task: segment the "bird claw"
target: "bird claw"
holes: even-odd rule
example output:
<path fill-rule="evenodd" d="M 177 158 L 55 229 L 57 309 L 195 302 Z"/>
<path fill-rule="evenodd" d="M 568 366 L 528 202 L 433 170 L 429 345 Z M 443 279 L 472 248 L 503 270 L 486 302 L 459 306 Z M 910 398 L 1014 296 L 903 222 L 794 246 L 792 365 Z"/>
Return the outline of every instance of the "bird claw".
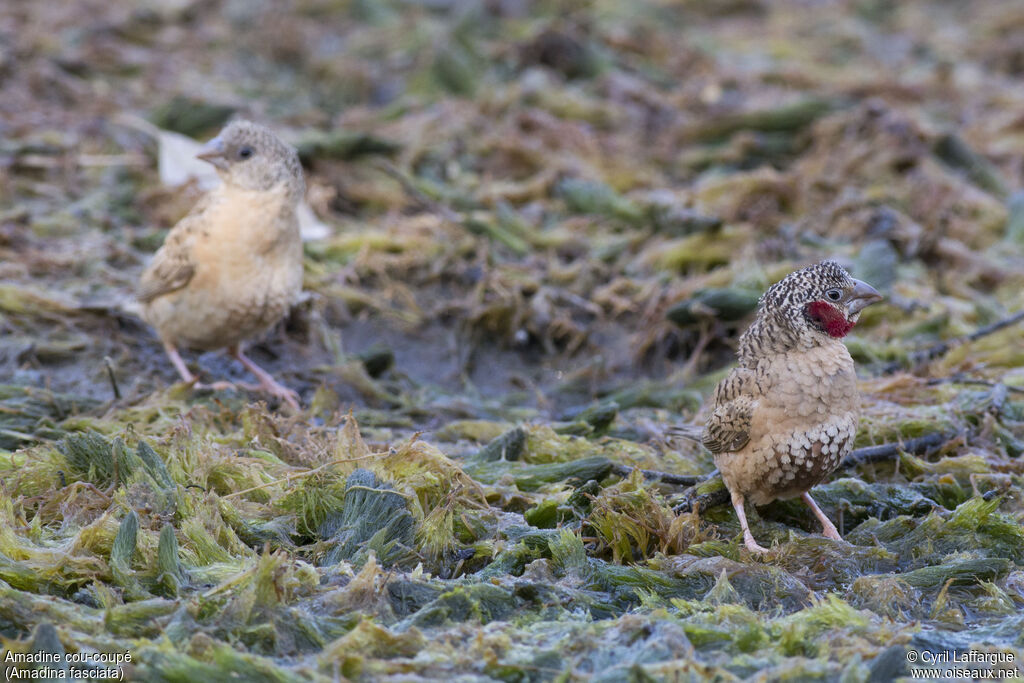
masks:
<path fill-rule="evenodd" d="M 253 392 L 265 392 L 285 402 L 296 411 L 300 410 L 298 393 L 273 381 L 256 384 L 240 382 L 234 383 L 226 381 L 220 381 L 209 383 L 203 383 L 195 379 L 189 385 L 195 390 L 208 390 L 212 391 L 235 390 L 243 390 Z"/>
<path fill-rule="evenodd" d="M 822 524 L 823 529 L 822 533 L 824 537 L 834 540 L 839 541 L 843 540 L 835 525 L 831 521 L 822 511 L 810 495 L 808 491 L 802 494 L 802 498 L 811 509 L 814 514 Z"/>
<path fill-rule="evenodd" d="M 301 411 L 298 393 L 278 383 L 273 377 L 245 355 L 239 346 L 235 345 L 229 349 L 231 355 L 236 359 L 251 373 L 256 376 L 259 381 L 258 385 L 246 385 L 247 390 L 267 393 L 279 399 L 288 405 L 296 412 Z"/>
<path fill-rule="evenodd" d="M 749 538 L 745 540 L 745 546 L 750 552 L 755 553 L 761 554 L 769 552 L 769 549 L 759 545 L 753 538 Z"/>
<path fill-rule="evenodd" d="M 255 389 L 269 394 L 279 399 L 287 404 L 297 412 L 301 410 L 299 402 L 299 397 L 298 393 L 272 380 L 261 382 Z"/>
<path fill-rule="evenodd" d="M 234 390 L 238 388 L 235 384 L 225 381 L 218 381 L 210 383 L 205 383 L 194 381 L 192 384 L 192 389 L 217 391 Z"/>

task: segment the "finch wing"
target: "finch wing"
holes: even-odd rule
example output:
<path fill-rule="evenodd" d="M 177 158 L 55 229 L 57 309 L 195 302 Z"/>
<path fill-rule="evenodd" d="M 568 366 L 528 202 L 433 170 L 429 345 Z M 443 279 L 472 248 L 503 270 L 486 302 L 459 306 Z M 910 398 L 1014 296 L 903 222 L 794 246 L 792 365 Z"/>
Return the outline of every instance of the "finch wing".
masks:
<path fill-rule="evenodd" d="M 155 253 L 152 261 L 142 274 L 137 291 L 137 299 L 143 303 L 148 303 L 161 296 L 185 287 L 195 274 L 195 265 L 192 254 L 192 248 L 195 240 L 204 233 L 203 227 L 206 221 L 206 209 L 209 203 L 202 200 L 191 213 L 179 221 L 170 232 L 161 248 Z"/>
<path fill-rule="evenodd" d="M 705 424 L 702 439 L 703 445 L 714 453 L 738 451 L 750 440 L 751 420 L 761 394 L 754 378 L 754 371 L 747 368 L 735 368 L 722 381 L 715 390 L 715 408 Z"/>

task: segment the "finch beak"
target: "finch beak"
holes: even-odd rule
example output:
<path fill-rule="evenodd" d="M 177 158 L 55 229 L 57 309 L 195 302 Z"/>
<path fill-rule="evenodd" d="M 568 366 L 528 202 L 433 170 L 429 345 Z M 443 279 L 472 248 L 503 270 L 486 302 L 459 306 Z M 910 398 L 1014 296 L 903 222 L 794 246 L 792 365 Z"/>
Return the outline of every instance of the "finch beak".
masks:
<path fill-rule="evenodd" d="M 228 165 L 225 156 L 225 146 L 223 141 L 218 136 L 205 143 L 196 157 L 210 163 L 217 168 L 222 170 L 226 170 Z"/>
<path fill-rule="evenodd" d="M 847 311 L 848 317 L 852 317 L 858 314 L 865 308 L 870 305 L 880 301 L 884 298 L 873 287 L 862 281 L 854 279 L 854 287 L 850 294 L 847 304 Z"/>

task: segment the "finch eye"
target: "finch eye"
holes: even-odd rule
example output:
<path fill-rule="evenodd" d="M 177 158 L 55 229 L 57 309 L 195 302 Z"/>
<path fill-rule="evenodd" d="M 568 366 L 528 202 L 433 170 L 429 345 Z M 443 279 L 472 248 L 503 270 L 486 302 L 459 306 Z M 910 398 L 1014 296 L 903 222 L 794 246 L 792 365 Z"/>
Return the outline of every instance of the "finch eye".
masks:
<path fill-rule="evenodd" d="M 238 151 L 238 157 L 243 160 L 250 158 L 253 154 L 253 149 L 248 146 L 242 146 Z"/>
<path fill-rule="evenodd" d="M 826 292 L 826 296 L 830 301 L 838 302 L 842 298 L 842 294 L 841 290 L 835 289 L 831 289 Z"/>

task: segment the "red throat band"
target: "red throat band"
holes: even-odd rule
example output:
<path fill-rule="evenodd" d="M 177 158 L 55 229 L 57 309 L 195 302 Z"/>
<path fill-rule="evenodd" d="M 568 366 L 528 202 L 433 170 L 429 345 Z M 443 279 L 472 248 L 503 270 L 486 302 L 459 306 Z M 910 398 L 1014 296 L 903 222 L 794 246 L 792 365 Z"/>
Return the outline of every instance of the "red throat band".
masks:
<path fill-rule="evenodd" d="M 816 321 L 827 334 L 834 338 L 841 338 L 847 335 L 856 324 L 848 320 L 842 312 L 832 305 L 824 301 L 818 300 L 808 304 L 805 309 L 806 313 L 812 320 Z"/>

